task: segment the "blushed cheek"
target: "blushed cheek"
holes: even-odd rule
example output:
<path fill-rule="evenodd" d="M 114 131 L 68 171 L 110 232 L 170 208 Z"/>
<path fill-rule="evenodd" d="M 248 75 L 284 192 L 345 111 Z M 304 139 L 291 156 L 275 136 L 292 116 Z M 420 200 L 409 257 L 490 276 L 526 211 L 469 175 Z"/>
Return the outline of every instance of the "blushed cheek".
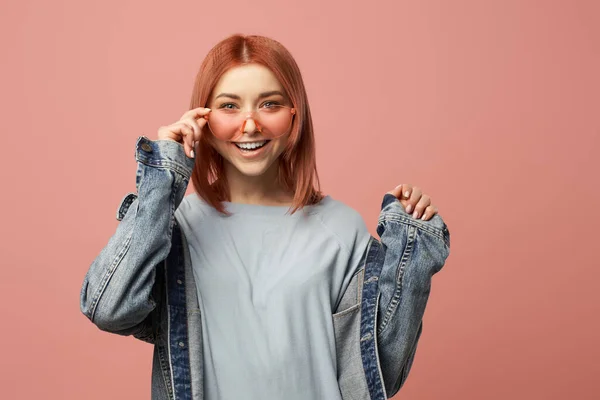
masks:
<path fill-rule="evenodd" d="M 276 146 L 273 146 L 275 151 L 278 157 L 283 151 L 284 151 L 287 146 L 289 138 L 289 133 L 273 141 L 277 141 L 277 143 L 272 143 Z"/>
<path fill-rule="evenodd" d="M 286 144 L 281 142 L 273 143 L 272 141 L 271 146 L 272 144 L 271 153 L 273 157 L 273 158 L 278 159 L 281 155 L 285 149 Z"/>
<path fill-rule="evenodd" d="M 232 159 L 231 158 L 230 156 L 232 151 L 231 145 L 227 142 L 220 141 L 216 140 L 212 140 L 211 146 L 223 157 L 228 160 Z"/>

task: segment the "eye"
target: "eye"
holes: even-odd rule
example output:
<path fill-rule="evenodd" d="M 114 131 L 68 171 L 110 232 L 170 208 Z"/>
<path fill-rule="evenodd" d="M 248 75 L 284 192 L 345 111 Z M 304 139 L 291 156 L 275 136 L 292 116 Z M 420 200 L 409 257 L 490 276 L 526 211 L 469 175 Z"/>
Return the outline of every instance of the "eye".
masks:
<path fill-rule="evenodd" d="M 220 109 L 231 110 L 233 110 L 238 107 L 233 103 L 224 103 L 219 106 Z"/>
<path fill-rule="evenodd" d="M 272 101 L 267 101 L 264 103 L 263 103 L 262 107 L 269 109 L 277 108 L 277 107 L 281 105 L 279 102 L 270 100 Z"/>

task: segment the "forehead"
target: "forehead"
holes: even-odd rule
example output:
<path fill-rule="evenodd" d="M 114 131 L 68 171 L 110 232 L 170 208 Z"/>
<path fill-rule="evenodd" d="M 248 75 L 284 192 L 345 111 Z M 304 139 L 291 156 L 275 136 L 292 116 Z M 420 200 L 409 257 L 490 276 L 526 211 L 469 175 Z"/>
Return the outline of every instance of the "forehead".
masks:
<path fill-rule="evenodd" d="M 245 64 L 228 69 L 221 77 L 214 88 L 213 94 L 217 95 L 222 92 L 233 93 L 240 95 L 248 94 L 246 95 L 256 94 L 267 91 L 276 90 L 282 91 L 282 86 L 270 69 L 260 64 Z"/>

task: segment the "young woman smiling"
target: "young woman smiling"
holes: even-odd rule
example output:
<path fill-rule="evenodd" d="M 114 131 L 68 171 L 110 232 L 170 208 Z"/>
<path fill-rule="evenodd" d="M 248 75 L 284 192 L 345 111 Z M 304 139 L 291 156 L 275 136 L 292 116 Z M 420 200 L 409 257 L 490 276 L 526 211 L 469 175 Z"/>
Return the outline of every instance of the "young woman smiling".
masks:
<path fill-rule="evenodd" d="M 378 399 L 395 394 L 405 380 L 414 357 L 431 276 L 443 266 L 449 250 L 449 232 L 427 194 L 409 184 L 399 185 L 385 195 L 378 227 L 381 242 L 370 235 L 360 214 L 342 202 L 320 192 L 316 166 L 314 136 L 310 110 L 300 71 L 290 53 L 278 42 L 265 37 L 234 35 L 217 44 L 208 54 L 197 75 L 189 111 L 173 124 L 159 128 L 157 140 L 139 137 L 136 148 L 137 165 L 136 192 L 125 196 L 118 211 L 118 230 L 90 267 L 81 290 L 81 311 L 104 331 L 133 336 L 155 344 L 152 381 L 152 398 L 235 399 Z M 196 193 L 184 196 L 190 177 Z M 403 294 L 403 286 L 411 284 L 411 292 Z"/>

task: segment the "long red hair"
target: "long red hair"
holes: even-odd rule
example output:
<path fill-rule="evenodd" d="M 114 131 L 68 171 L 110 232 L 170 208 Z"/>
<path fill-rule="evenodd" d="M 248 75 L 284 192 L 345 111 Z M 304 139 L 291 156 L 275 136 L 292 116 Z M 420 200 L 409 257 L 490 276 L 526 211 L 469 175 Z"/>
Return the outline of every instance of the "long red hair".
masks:
<path fill-rule="evenodd" d="M 235 34 L 216 44 L 209 52 L 201 65 L 196 77 L 190 104 L 190 109 L 205 107 L 220 77 L 230 68 L 244 64 L 253 63 L 264 65 L 272 71 L 281 84 L 296 110 L 287 146 L 278 159 L 279 167 L 278 179 L 285 190 L 293 192 L 292 214 L 303 206 L 318 203 L 323 197 L 316 167 L 315 144 L 312 120 L 306 92 L 299 68 L 289 51 L 279 42 L 263 36 Z M 191 177 L 197 194 L 221 213 L 227 214 L 221 201 L 231 201 L 225 173 L 223 157 L 212 147 L 206 136 L 212 133 L 205 126 L 201 139 L 198 144 L 195 166 Z"/>

